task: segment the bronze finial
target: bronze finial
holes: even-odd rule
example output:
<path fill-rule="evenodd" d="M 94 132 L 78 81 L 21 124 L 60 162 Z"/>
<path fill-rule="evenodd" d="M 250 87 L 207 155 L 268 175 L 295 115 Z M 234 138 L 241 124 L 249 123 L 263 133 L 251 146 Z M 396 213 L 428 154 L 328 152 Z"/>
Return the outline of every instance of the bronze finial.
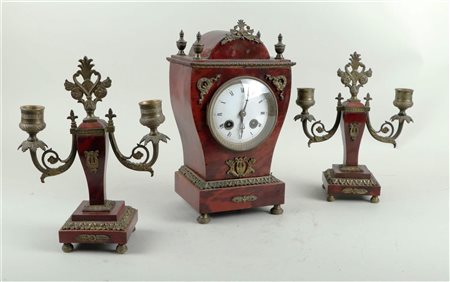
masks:
<path fill-rule="evenodd" d="M 370 100 L 372 100 L 372 99 L 369 93 L 367 93 L 366 97 L 364 97 L 365 102 L 366 100 L 365 105 L 365 107 L 370 107 Z"/>
<path fill-rule="evenodd" d="M 193 44 L 194 54 L 195 52 L 194 59 L 201 59 L 201 58 L 200 54 L 202 53 L 204 45 L 200 43 L 201 38 L 201 34 L 202 33 L 198 32 L 196 37 L 197 39 L 195 43 Z"/>
<path fill-rule="evenodd" d="M 352 100 L 360 101 L 357 98 L 359 88 L 364 86 L 368 81 L 368 77 L 372 77 L 372 70 L 369 68 L 366 72 L 366 67 L 361 61 L 360 54 L 355 52 L 350 55 L 350 62 L 345 65 L 344 71 L 338 68 L 337 75 L 341 78 L 341 82 L 350 89 L 351 99 Z M 357 70 L 362 67 L 361 71 Z"/>
<path fill-rule="evenodd" d="M 283 37 L 281 33 L 280 33 L 278 37 L 278 42 L 279 43 L 275 44 L 275 50 L 277 54 L 275 58 L 276 59 L 284 59 L 283 55 L 281 54 L 284 52 L 285 48 L 285 44 L 282 43 L 282 41 Z"/>
<path fill-rule="evenodd" d="M 79 60 L 80 64 L 78 66 L 80 69 L 73 76 L 73 83 L 66 80 L 64 84 L 66 90 L 71 92 L 71 96 L 80 103 L 82 103 L 87 114 L 86 120 L 95 118 L 94 113 L 96 106 L 97 102 L 102 100 L 107 94 L 107 90 L 111 85 L 111 80 L 108 76 L 105 80 L 101 81 L 101 74 L 97 71 L 93 69 L 94 65 L 92 63 L 93 59 L 89 59 L 85 56 L 84 58 Z M 81 75 L 84 81 L 80 83 L 77 78 Z M 95 81 L 92 80 L 92 75 L 96 76 L 95 77 Z M 96 97 L 93 100 L 92 94 Z M 83 99 L 83 95 L 85 95 L 86 99 Z"/>
<path fill-rule="evenodd" d="M 177 47 L 179 51 L 178 51 L 177 55 L 183 56 L 185 55 L 184 50 L 186 46 L 187 42 L 184 39 L 184 33 L 182 29 L 179 34 L 179 36 L 180 36 L 178 41 L 176 41 Z"/>
<path fill-rule="evenodd" d="M 73 111 L 74 110 L 70 110 L 70 113 L 68 117 L 66 118 L 71 120 L 71 129 L 76 129 L 77 127 L 76 121 L 75 120 L 79 117 L 75 115 Z"/>

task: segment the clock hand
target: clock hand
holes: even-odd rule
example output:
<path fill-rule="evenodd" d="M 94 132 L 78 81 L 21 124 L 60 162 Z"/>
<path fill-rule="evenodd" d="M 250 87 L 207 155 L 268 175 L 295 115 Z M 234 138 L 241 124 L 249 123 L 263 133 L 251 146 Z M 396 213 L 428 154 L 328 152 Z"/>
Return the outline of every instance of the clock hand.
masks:
<path fill-rule="evenodd" d="M 244 128 L 245 130 L 244 119 L 245 115 L 246 117 L 246 110 L 245 112 L 248 103 L 249 97 L 249 90 L 247 91 L 246 100 L 243 109 L 239 112 L 240 120 L 240 127 L 239 138 L 242 139 L 243 133 Z"/>

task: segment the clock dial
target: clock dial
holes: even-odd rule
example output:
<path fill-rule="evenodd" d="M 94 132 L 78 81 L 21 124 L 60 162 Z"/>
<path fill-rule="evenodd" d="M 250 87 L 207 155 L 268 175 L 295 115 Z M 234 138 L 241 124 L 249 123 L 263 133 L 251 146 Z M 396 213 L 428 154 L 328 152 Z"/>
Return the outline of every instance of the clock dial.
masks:
<path fill-rule="evenodd" d="M 224 146 L 230 149 L 238 151 L 243 151 L 251 149 L 257 146 L 269 136 L 275 126 L 277 114 L 277 102 L 275 96 L 267 85 L 259 79 L 248 77 L 238 77 L 228 81 L 219 88 L 214 95 L 208 107 L 208 115 L 207 120 L 212 134 L 217 141 Z"/>

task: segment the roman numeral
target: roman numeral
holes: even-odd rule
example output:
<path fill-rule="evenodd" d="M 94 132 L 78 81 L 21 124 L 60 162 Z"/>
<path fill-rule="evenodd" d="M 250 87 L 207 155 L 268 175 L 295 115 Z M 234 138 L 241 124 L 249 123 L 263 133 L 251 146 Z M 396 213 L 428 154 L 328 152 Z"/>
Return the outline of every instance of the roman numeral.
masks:
<path fill-rule="evenodd" d="M 220 101 L 220 103 L 225 104 L 227 103 L 224 101 Z"/>
<path fill-rule="evenodd" d="M 250 133 L 253 137 L 253 132 L 250 131 Z"/>
<path fill-rule="evenodd" d="M 241 87 L 241 92 L 244 93 L 244 87 Z"/>
<path fill-rule="evenodd" d="M 264 100 L 265 99 L 260 99 L 262 100 L 258 101 L 259 104 L 263 102 Z"/>
<path fill-rule="evenodd" d="M 228 132 L 227 137 L 231 137 L 232 133 L 230 132 Z"/>
<path fill-rule="evenodd" d="M 220 128 L 224 128 L 224 123 L 223 123 L 219 125 Z"/>
<path fill-rule="evenodd" d="M 222 114 L 224 113 L 218 113 L 215 115 L 220 116 L 224 115 Z"/>
<path fill-rule="evenodd" d="M 230 89 L 229 94 L 232 96 L 234 96 L 233 90 L 232 92 Z"/>
<path fill-rule="evenodd" d="M 261 115 L 265 115 L 267 113 L 265 112 L 260 112 Z"/>

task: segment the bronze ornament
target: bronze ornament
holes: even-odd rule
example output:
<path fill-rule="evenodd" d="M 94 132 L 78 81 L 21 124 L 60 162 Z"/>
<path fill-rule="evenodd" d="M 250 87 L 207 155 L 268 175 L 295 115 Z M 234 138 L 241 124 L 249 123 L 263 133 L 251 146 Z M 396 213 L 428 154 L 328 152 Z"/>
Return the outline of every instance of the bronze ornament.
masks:
<path fill-rule="evenodd" d="M 110 241 L 111 237 L 107 235 L 103 235 L 87 234 L 81 234 L 77 236 L 75 240 L 78 242 L 83 243 L 105 243 L 109 241 Z"/>
<path fill-rule="evenodd" d="M 238 39 L 247 40 L 254 42 L 259 44 L 262 43 L 260 39 L 260 33 L 259 30 L 255 36 L 254 34 L 253 36 L 254 30 L 249 27 L 243 20 L 238 20 L 237 26 L 236 24 L 233 29 L 230 29 L 230 32 L 226 34 L 224 39 L 221 42 L 222 46 L 223 45 L 227 43 Z"/>
<path fill-rule="evenodd" d="M 96 173 L 99 165 L 98 157 L 99 153 L 98 149 L 94 151 L 84 151 L 84 155 L 86 160 L 86 163 L 88 168 L 91 172 Z"/>
<path fill-rule="evenodd" d="M 226 160 L 226 164 L 229 166 L 229 170 L 226 173 L 236 177 L 244 177 L 255 172 L 255 171 L 252 167 L 252 165 L 257 161 L 253 158 L 249 158 L 244 156 L 245 157 L 234 157 L 236 158 L 230 160 Z"/>
<path fill-rule="evenodd" d="M 359 123 L 355 122 L 351 123 L 350 122 L 349 131 L 350 137 L 352 141 L 354 141 L 358 135 L 359 131 Z"/>
<path fill-rule="evenodd" d="M 199 91 L 199 98 L 198 103 L 201 104 L 203 103 L 204 96 L 208 94 L 210 92 L 209 91 L 215 82 L 218 82 L 221 76 L 222 75 L 218 74 L 216 76 L 209 78 L 205 77 L 201 78 L 197 81 L 197 88 Z"/>
<path fill-rule="evenodd" d="M 341 82 L 347 87 L 349 88 L 351 95 L 351 100 L 358 100 L 357 97 L 359 90 L 359 88 L 364 86 L 368 82 L 368 78 L 372 76 L 372 70 L 369 68 L 366 72 L 366 67 L 361 61 L 360 55 L 355 52 L 350 55 L 350 63 L 345 64 L 344 71 L 338 68 L 337 75 L 341 78 Z M 359 68 L 362 68 L 362 70 L 358 71 Z"/>
<path fill-rule="evenodd" d="M 287 84 L 287 79 L 284 75 L 276 76 L 272 76 L 268 74 L 266 74 L 266 78 L 273 83 L 279 93 L 280 100 L 284 100 L 284 93 L 283 91 Z"/>
<path fill-rule="evenodd" d="M 80 103 L 83 104 L 85 110 L 87 114 L 86 120 L 90 119 L 95 118 L 94 113 L 96 106 L 97 102 L 101 101 L 107 94 L 107 90 L 111 85 L 111 80 L 108 76 L 105 80 L 101 81 L 101 74 L 97 71 L 93 69 L 94 65 L 92 63 L 93 59 L 89 59 L 85 56 L 84 58 L 79 60 L 80 64 L 78 66 L 80 69 L 73 76 L 73 83 L 66 80 L 64 84 L 66 90 L 71 92 L 71 96 Z M 85 80 L 80 83 L 77 78 L 81 76 Z M 92 80 L 92 75 L 96 76 L 94 80 Z M 93 99 L 92 94 L 96 97 Z M 85 96 L 85 99 L 82 97 Z"/>
<path fill-rule="evenodd" d="M 342 189 L 342 193 L 346 194 L 359 195 L 364 195 L 368 193 L 368 190 L 363 188 L 355 188 L 347 187 Z"/>
<path fill-rule="evenodd" d="M 258 197 L 254 195 L 245 195 L 243 196 L 236 196 L 232 198 L 232 202 L 237 203 L 241 203 L 250 202 L 254 201 L 258 199 Z"/>

